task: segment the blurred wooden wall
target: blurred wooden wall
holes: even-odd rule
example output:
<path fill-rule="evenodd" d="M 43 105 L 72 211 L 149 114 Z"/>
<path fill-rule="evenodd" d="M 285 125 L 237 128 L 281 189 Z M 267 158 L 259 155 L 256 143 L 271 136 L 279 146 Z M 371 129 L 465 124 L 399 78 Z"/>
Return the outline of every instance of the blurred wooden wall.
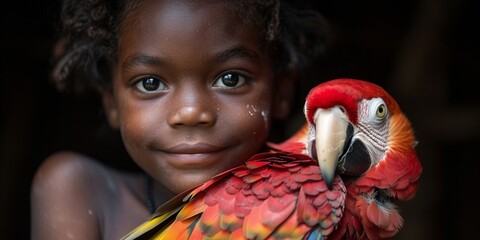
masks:
<path fill-rule="evenodd" d="M 380 84 L 396 98 L 414 126 L 419 143 L 417 148 L 424 170 L 417 196 L 410 201 L 400 204 L 400 210 L 405 218 L 405 226 L 395 239 L 471 239 L 476 237 L 475 227 L 480 210 L 478 200 L 474 199 L 477 171 L 480 166 L 480 153 L 476 151 L 480 144 L 480 92 L 478 87 L 479 79 L 477 71 L 480 67 L 480 52 L 477 17 L 480 10 L 480 2 L 473 0 L 420 0 L 416 1 L 384 0 L 369 0 L 361 1 L 349 0 L 321 1 L 315 3 L 318 8 L 333 24 L 336 38 L 332 51 L 319 68 L 318 77 L 319 81 L 340 77 L 360 78 Z M 125 154 L 116 133 L 109 131 L 104 123 L 98 100 L 95 96 L 85 96 L 81 98 L 59 94 L 48 81 L 50 55 L 55 38 L 56 24 L 58 13 L 58 0 L 32 1 L 22 2 L 2 2 L 1 79 L 1 160 L 1 187 L 0 206 L 2 239 L 29 239 L 29 199 L 30 183 L 36 169 L 45 157 L 56 150 L 67 149 L 82 151 L 118 168 L 136 170 Z"/>

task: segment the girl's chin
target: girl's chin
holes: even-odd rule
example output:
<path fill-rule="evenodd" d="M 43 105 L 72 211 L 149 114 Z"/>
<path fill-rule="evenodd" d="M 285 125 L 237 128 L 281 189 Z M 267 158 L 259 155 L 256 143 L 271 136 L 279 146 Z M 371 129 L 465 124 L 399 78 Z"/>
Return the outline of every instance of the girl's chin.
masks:
<path fill-rule="evenodd" d="M 173 168 L 185 171 L 195 171 L 199 170 L 203 171 L 206 169 L 211 169 L 217 162 L 221 162 L 225 157 L 219 151 L 214 153 L 209 153 L 187 154 L 167 154 L 164 158 Z"/>
<path fill-rule="evenodd" d="M 176 194 L 180 193 L 198 186 L 206 182 L 212 178 L 214 176 L 220 172 L 212 172 L 210 169 L 207 174 L 206 171 L 208 170 L 199 170 L 198 172 L 182 173 L 175 174 L 175 176 L 172 176 L 166 177 L 170 180 L 169 189 Z"/>

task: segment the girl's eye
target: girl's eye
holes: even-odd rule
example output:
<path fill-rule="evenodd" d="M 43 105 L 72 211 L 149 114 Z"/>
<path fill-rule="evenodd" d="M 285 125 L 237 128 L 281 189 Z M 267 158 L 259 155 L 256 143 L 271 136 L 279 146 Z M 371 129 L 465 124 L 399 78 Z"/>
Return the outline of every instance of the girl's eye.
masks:
<path fill-rule="evenodd" d="M 246 83 L 246 78 L 240 74 L 236 73 L 227 73 L 225 74 L 224 74 L 213 83 L 214 87 L 225 88 L 233 88 L 241 86 Z"/>
<path fill-rule="evenodd" d="M 136 83 L 136 86 L 141 92 L 149 94 L 154 93 L 167 89 L 167 87 L 162 81 L 155 77 L 150 76 L 142 79 Z"/>

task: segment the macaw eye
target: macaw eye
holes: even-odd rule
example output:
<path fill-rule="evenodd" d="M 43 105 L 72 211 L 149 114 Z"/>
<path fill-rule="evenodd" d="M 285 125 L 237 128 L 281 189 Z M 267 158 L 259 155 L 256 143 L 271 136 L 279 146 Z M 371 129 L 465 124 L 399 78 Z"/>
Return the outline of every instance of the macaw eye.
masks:
<path fill-rule="evenodd" d="M 376 113 L 376 117 L 382 119 L 386 116 L 387 112 L 387 108 L 386 108 L 385 104 L 380 104 L 377 108 Z"/>
<path fill-rule="evenodd" d="M 388 115 L 388 109 L 383 99 L 379 98 L 374 98 L 368 101 L 369 111 L 368 109 L 369 114 L 369 118 L 371 122 L 379 124 L 380 123 L 384 122 L 384 121 Z"/>

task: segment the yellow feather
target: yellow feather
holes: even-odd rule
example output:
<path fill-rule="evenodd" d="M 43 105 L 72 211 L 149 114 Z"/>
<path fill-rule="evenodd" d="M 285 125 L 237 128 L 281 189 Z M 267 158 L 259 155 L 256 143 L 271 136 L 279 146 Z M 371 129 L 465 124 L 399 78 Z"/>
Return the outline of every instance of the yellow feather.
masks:
<path fill-rule="evenodd" d="M 167 212 L 161 215 L 154 215 L 151 219 L 132 230 L 132 231 L 122 238 L 122 240 L 133 240 L 144 234 L 160 224 L 170 217 L 178 212 L 182 206 L 181 206 L 171 211 Z"/>

